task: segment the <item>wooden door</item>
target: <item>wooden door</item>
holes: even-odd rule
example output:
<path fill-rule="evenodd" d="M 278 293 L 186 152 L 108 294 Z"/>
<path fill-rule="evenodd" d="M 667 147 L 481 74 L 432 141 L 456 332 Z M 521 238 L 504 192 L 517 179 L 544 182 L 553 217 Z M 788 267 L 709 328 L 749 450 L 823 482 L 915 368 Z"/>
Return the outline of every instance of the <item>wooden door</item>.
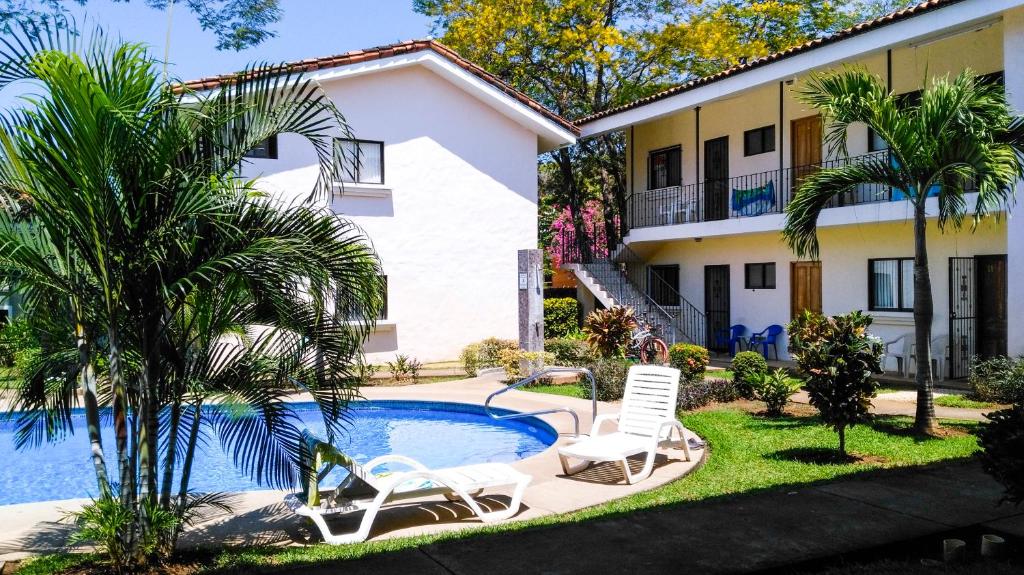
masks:
<path fill-rule="evenodd" d="M 801 314 L 805 309 L 817 313 L 822 313 L 822 291 L 821 262 L 817 261 L 810 262 L 800 261 L 791 263 L 791 317 L 794 318 Z"/>
<path fill-rule="evenodd" d="M 710 265 L 704 267 L 705 277 L 705 307 L 706 329 L 706 341 L 708 349 L 718 352 L 727 351 L 728 347 L 719 345 L 717 334 L 730 328 L 730 273 L 728 265 Z"/>
<path fill-rule="evenodd" d="M 729 173 L 728 136 L 705 141 L 704 148 L 704 221 L 722 220 L 728 218 L 729 196 Z"/>
<path fill-rule="evenodd" d="M 798 190 L 803 178 L 817 170 L 822 162 L 822 121 L 820 115 L 791 120 L 791 165 L 793 169 L 793 182 L 792 197 Z"/>
<path fill-rule="evenodd" d="M 976 316 L 977 336 L 976 353 L 983 358 L 1007 355 L 1007 255 L 994 255 L 992 256 L 977 256 L 975 266 L 977 277 L 975 294 L 977 294 Z"/>

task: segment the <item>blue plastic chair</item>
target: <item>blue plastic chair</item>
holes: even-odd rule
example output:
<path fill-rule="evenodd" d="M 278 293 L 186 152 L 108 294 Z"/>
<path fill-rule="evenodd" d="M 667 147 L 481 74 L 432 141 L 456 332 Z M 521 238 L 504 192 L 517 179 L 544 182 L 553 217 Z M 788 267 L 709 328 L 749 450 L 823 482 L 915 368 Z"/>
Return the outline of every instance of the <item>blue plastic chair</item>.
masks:
<path fill-rule="evenodd" d="M 727 329 L 719 330 L 716 334 L 716 346 L 719 348 L 728 347 L 730 356 L 735 356 L 737 351 L 737 346 L 741 347 L 746 341 L 743 336 L 749 331 L 747 327 L 741 324 L 736 324 Z"/>
<path fill-rule="evenodd" d="M 775 359 L 778 360 L 778 352 L 777 347 L 778 339 L 784 332 L 784 328 L 780 325 L 775 324 L 768 327 L 764 330 L 751 336 L 747 348 L 752 350 L 757 346 L 761 346 L 761 351 L 763 356 L 768 360 L 768 347 L 771 346 L 775 353 Z"/>

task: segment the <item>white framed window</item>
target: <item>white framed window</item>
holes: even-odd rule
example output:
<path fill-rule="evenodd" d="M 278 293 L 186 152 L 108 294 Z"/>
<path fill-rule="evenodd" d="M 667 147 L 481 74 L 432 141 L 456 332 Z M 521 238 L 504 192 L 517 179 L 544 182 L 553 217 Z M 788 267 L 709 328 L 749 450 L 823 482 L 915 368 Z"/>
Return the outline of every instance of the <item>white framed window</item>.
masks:
<path fill-rule="evenodd" d="M 384 142 L 378 141 L 336 138 L 334 152 L 335 180 L 344 183 L 371 184 L 384 184 Z"/>

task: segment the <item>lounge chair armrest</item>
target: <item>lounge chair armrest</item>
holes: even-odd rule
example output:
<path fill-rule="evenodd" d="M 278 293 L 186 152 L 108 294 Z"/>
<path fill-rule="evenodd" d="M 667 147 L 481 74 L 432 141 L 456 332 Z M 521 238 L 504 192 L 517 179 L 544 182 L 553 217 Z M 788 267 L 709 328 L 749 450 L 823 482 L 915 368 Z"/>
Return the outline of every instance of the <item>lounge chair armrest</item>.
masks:
<path fill-rule="evenodd" d="M 668 436 L 666 439 L 671 439 L 671 428 L 677 428 L 681 441 L 685 441 L 684 426 L 681 422 L 673 418 L 665 418 L 658 424 L 659 426 L 657 436 L 660 442 L 663 433 L 667 427 L 668 429 Z"/>
<path fill-rule="evenodd" d="M 429 468 L 414 459 L 400 455 L 393 454 L 380 456 L 371 460 L 362 466 L 368 473 L 372 473 L 375 468 L 388 463 L 398 463 L 403 464 L 417 471 L 429 471 Z"/>
<path fill-rule="evenodd" d="M 603 414 L 599 415 L 594 419 L 591 430 L 590 437 L 597 437 L 600 433 L 600 428 L 603 423 L 607 421 L 613 421 L 617 422 L 621 414 L 615 413 L 617 414 Z"/>

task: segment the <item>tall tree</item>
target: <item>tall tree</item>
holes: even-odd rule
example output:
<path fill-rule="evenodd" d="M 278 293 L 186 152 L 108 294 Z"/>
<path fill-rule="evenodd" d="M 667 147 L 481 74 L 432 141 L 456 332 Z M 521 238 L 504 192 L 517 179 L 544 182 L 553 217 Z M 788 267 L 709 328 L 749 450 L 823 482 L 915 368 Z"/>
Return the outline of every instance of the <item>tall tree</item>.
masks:
<path fill-rule="evenodd" d="M 937 194 L 939 230 L 960 229 L 968 215 L 968 192 L 979 192 L 971 220 L 975 225 L 989 214 L 1002 209 L 1011 201 L 1017 181 L 1024 175 L 1024 117 L 1012 115 L 1001 85 L 981 82 L 970 70 L 954 78 L 936 77 L 924 90 L 919 104 L 909 104 L 886 89 L 885 81 L 861 69 L 853 68 L 829 74 L 811 76 L 800 97 L 807 103 L 820 111 L 827 124 L 826 142 L 832 153 L 845 156 L 848 127 L 855 122 L 865 123 L 888 144 L 891 158 L 878 158 L 834 168 L 823 169 L 806 178 L 787 209 L 783 235 L 798 256 L 818 257 L 817 218 L 830 200 L 865 183 L 901 190 L 908 198 L 914 213 L 914 306 L 917 399 L 916 428 L 925 434 L 937 426 L 934 414 L 931 339 L 933 315 L 933 299 L 928 260 L 926 201 Z"/>

